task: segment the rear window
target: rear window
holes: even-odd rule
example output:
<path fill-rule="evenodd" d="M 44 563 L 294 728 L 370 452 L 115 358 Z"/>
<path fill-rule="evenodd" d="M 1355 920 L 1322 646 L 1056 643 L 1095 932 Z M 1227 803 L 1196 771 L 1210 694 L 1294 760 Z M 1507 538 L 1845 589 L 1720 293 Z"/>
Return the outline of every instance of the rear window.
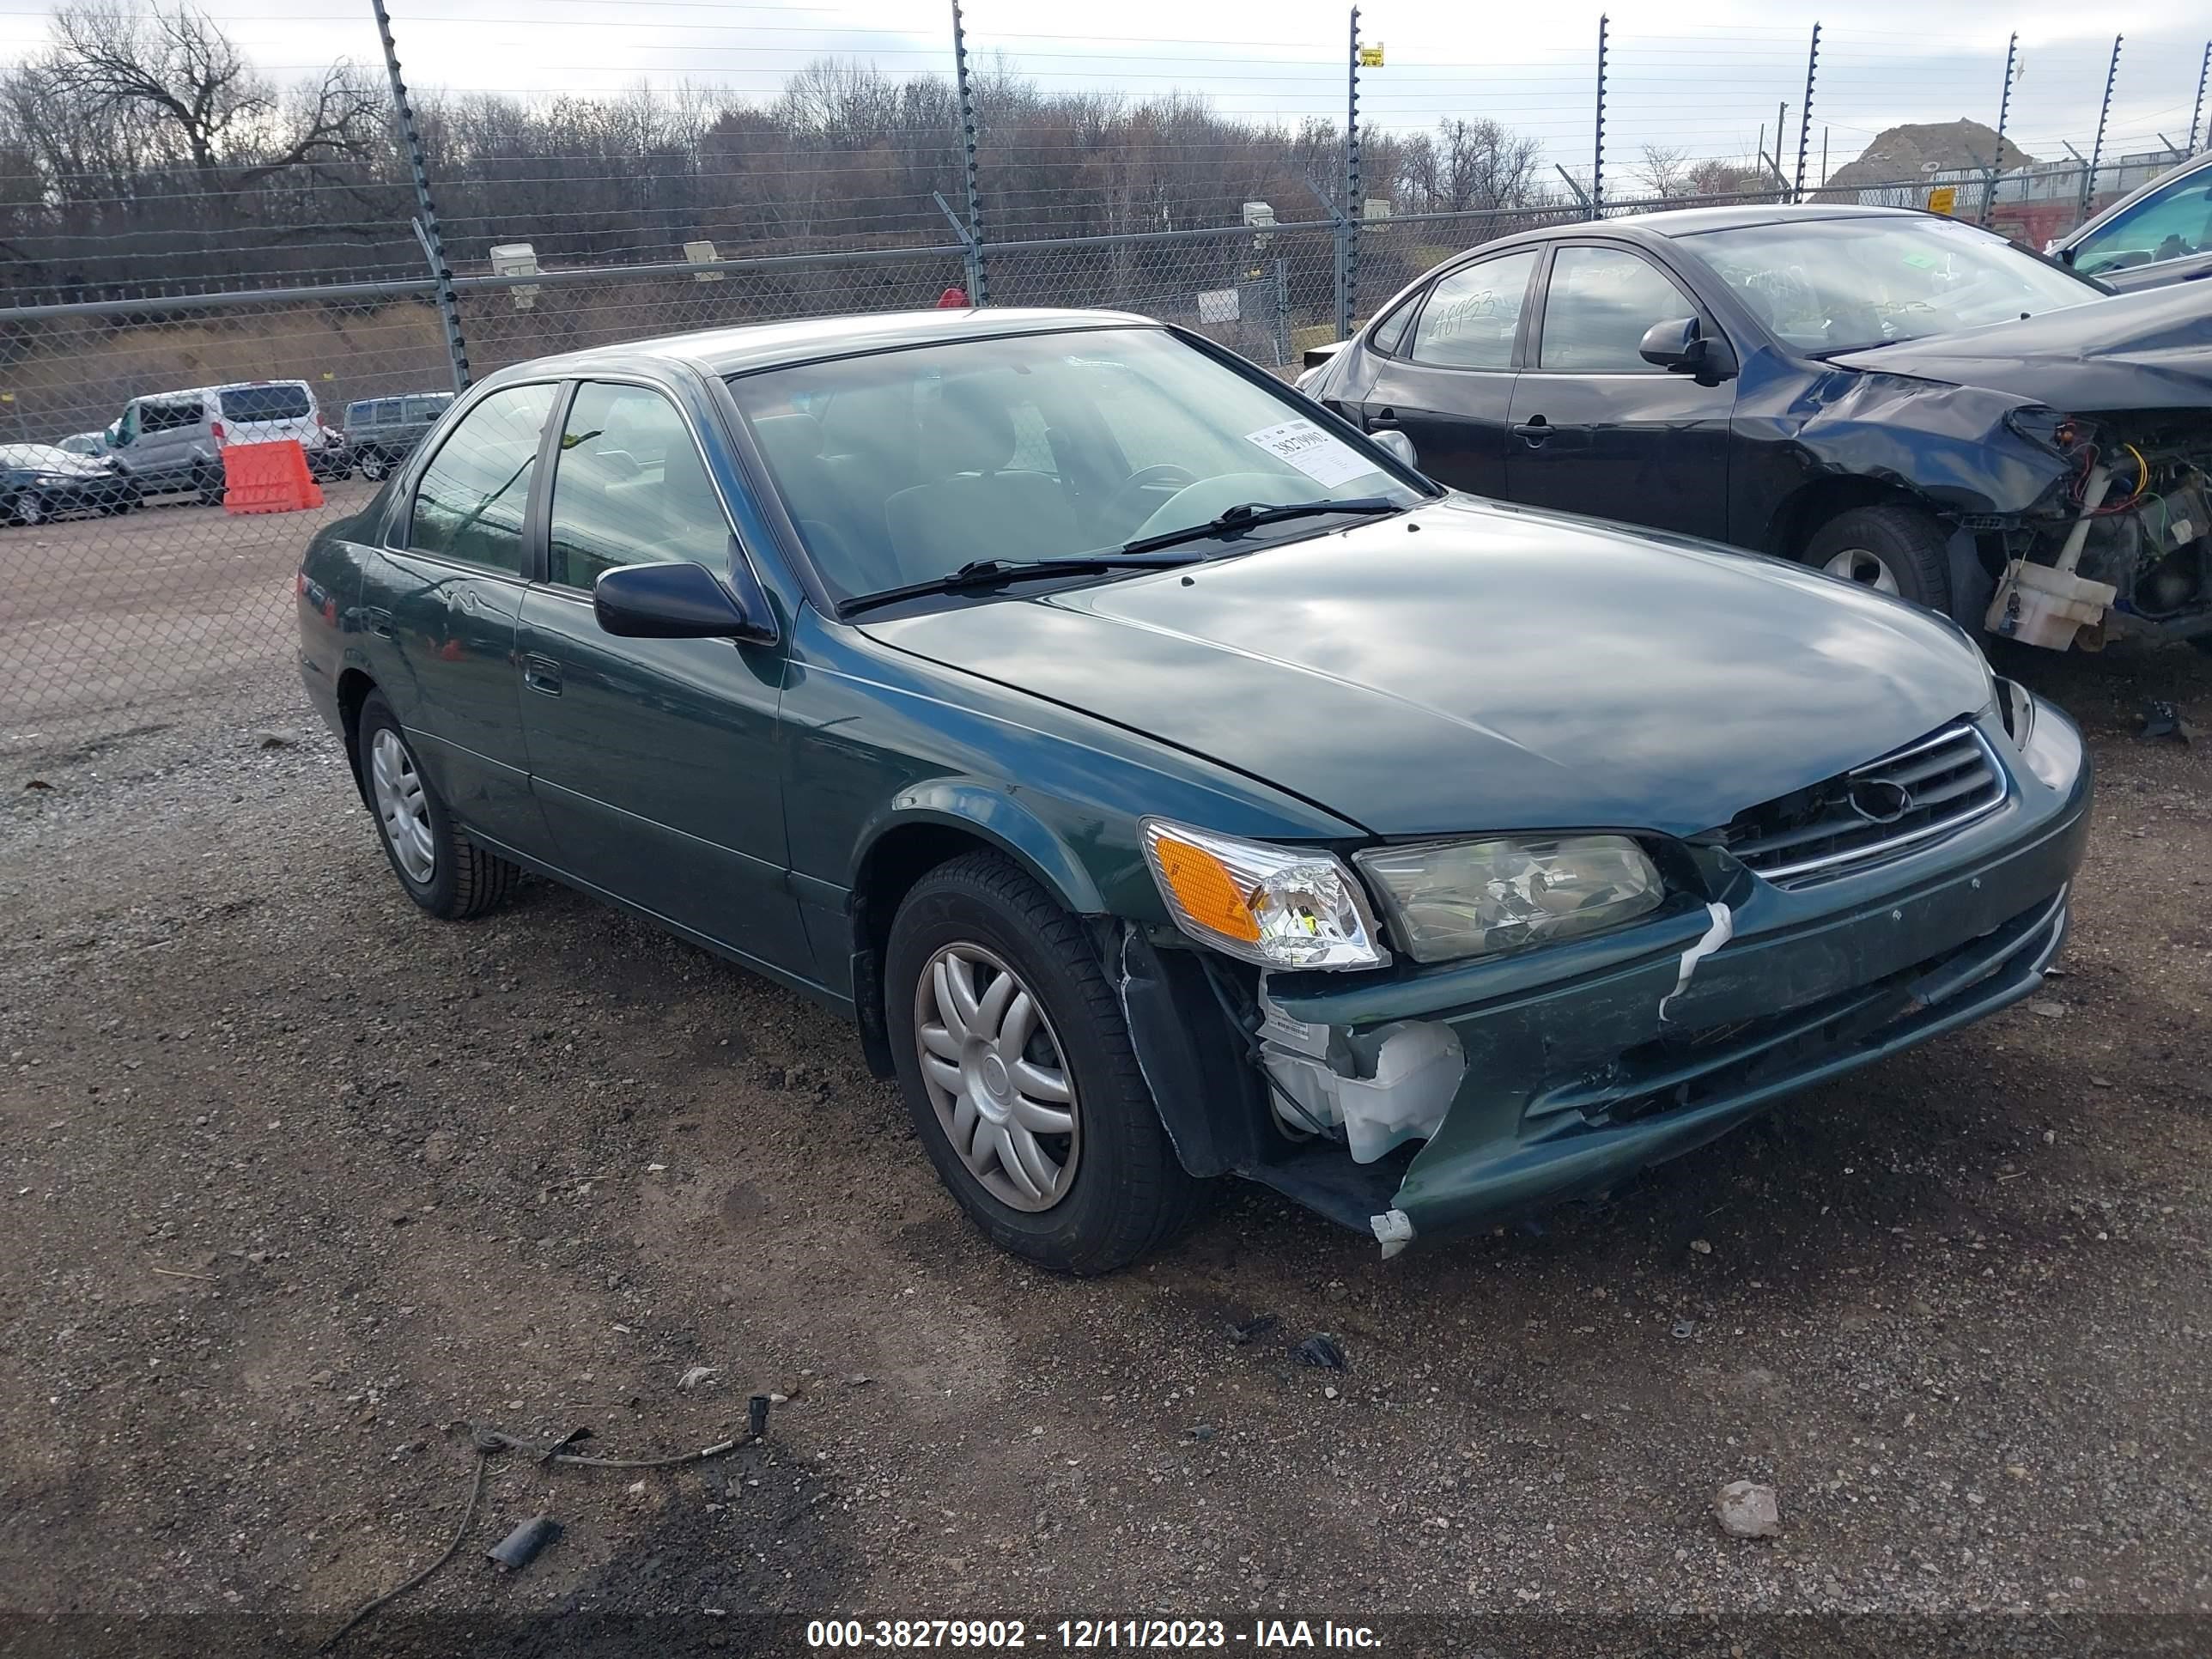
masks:
<path fill-rule="evenodd" d="M 405 418 L 410 420 L 433 421 L 439 417 L 452 401 L 451 394 L 408 398 L 405 401 Z M 395 411 L 394 418 L 399 418 Z"/>
<path fill-rule="evenodd" d="M 240 422 L 304 419 L 313 411 L 307 389 L 295 384 L 230 388 L 221 394 L 222 413 L 226 419 Z"/>

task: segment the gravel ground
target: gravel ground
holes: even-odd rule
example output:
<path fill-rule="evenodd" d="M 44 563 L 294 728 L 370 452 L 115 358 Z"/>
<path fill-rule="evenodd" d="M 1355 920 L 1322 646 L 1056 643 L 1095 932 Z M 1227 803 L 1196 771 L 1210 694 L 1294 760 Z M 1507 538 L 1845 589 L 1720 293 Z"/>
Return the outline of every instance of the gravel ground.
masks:
<path fill-rule="evenodd" d="M 665 1615 L 653 1652 L 759 1614 L 1061 1618 L 1510 1616 L 1498 1628 L 1603 1649 L 1591 1619 L 1676 1612 L 1663 1651 L 1688 1651 L 1701 1614 L 1899 1614 L 1887 1652 L 1941 1615 L 2005 1613 L 2073 1652 L 2085 1615 L 2204 1615 L 2212 1601 L 2205 1345 L 2212 1106 L 2212 751 L 2136 738 L 2134 711 L 2165 696 L 2212 726 L 2212 662 L 2186 650 L 2013 663 L 2090 730 L 2102 795 L 2063 975 L 2030 1005 L 1827 1089 L 1594 1206 L 1381 1262 L 1368 1243 L 1247 1188 L 1153 1265 L 1101 1282 L 1053 1280 L 994 1253 L 964 1225 L 846 1028 L 789 994 L 546 884 L 470 926 L 423 919 L 392 880 L 332 747 L 278 668 L 74 725 L 0 732 L 0 1603 L 150 1650 L 139 1615 L 190 1611 L 301 1641 L 434 1558 L 461 1520 L 473 1459 L 456 1421 L 538 1437 L 588 1427 L 604 1455 L 680 1452 L 741 1431 L 749 1394 L 780 1394 L 766 1442 L 699 1467 L 634 1476 L 494 1458 L 460 1557 L 352 1643 L 387 1653 L 552 1616 Z M 1777 1488 L 1778 1535 L 1725 1538 L 1707 1507 L 1717 1485 L 1741 1478 Z M 500 1575 L 480 1552 L 540 1511 L 567 1530 L 526 1571 Z M 1340 1376 L 1295 1364 L 1292 1344 L 1332 1332 L 1350 1359 Z"/>

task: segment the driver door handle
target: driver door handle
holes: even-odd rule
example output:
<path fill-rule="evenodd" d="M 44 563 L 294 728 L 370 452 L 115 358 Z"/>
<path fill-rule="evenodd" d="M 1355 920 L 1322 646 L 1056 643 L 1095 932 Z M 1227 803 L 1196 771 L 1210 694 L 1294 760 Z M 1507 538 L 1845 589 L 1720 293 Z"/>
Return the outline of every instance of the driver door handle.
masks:
<path fill-rule="evenodd" d="M 1393 407 L 1386 406 L 1377 411 L 1365 422 L 1364 430 L 1374 432 L 1401 429 L 1395 410 Z"/>
<path fill-rule="evenodd" d="M 539 654 L 531 653 L 523 658 L 523 676 L 526 685 L 543 695 L 558 696 L 562 693 L 562 665 L 556 659 Z"/>
<path fill-rule="evenodd" d="M 1538 414 L 1527 422 L 1514 423 L 1510 428 L 1513 433 L 1522 439 L 1530 448 L 1539 448 L 1552 434 L 1552 428 L 1543 416 Z"/>

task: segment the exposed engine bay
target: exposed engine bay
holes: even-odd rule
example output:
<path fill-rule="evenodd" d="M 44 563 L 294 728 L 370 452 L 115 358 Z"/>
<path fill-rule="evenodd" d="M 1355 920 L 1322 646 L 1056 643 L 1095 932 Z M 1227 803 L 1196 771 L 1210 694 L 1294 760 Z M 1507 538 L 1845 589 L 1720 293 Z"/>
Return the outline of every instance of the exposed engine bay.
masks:
<path fill-rule="evenodd" d="M 2069 474 L 2034 511 L 2002 533 L 2007 562 L 1984 621 L 1991 632 L 2049 648 L 2099 648 L 2113 633 L 2158 633 L 2212 611 L 2212 418 L 2191 410 L 2059 419 L 2049 440 L 2069 462 Z"/>

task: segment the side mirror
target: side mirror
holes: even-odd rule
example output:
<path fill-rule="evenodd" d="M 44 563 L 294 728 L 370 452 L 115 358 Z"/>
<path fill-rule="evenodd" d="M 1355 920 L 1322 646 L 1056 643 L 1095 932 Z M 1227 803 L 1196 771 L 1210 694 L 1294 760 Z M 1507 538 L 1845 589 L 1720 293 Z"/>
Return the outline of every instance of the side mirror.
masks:
<path fill-rule="evenodd" d="M 2070 268 L 2076 264 L 2076 249 L 2069 246 L 2059 249 L 2057 256 L 2060 261 Z"/>
<path fill-rule="evenodd" d="M 725 638 L 757 643 L 772 642 L 778 635 L 766 602 L 740 558 L 732 568 L 743 573 L 742 598 L 703 567 L 688 561 L 619 567 L 602 573 L 594 585 L 593 601 L 596 617 L 602 629 L 615 636 L 641 638 Z"/>
<path fill-rule="evenodd" d="M 1386 428 L 1369 434 L 1374 443 L 1389 453 L 1408 467 L 1419 470 L 1416 447 L 1408 435 L 1401 430 Z"/>
<path fill-rule="evenodd" d="M 1643 335 L 1638 355 L 1646 362 L 1673 372 L 1692 374 L 1698 377 L 1721 379 L 1735 373 L 1735 364 L 1723 341 L 1704 337 L 1700 320 L 1695 316 L 1656 323 Z"/>

